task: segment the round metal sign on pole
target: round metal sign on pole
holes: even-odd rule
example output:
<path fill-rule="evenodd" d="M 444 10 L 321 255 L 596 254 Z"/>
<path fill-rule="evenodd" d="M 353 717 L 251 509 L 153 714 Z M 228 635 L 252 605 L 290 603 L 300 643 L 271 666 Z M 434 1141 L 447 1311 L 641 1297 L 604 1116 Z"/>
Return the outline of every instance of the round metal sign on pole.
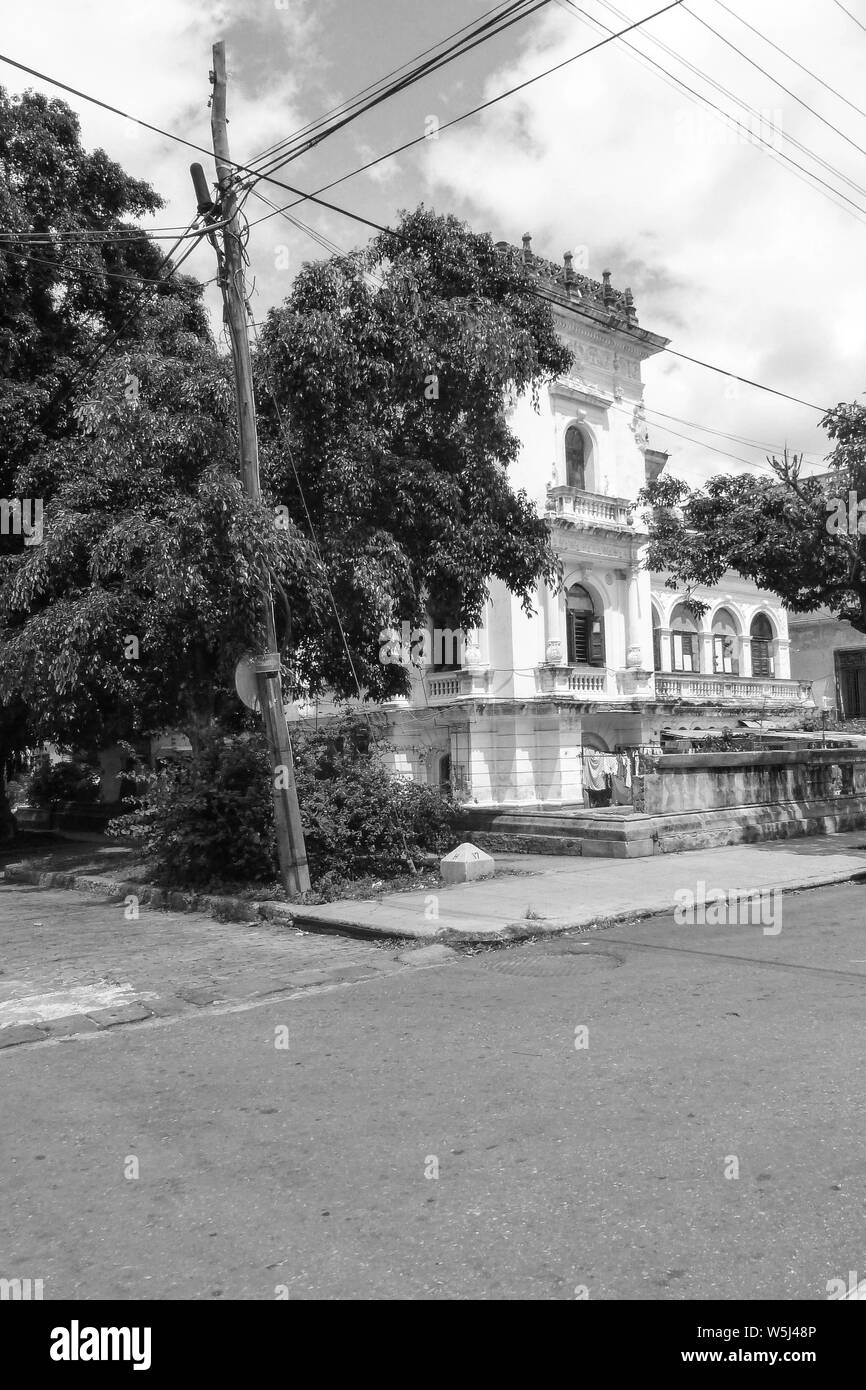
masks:
<path fill-rule="evenodd" d="M 256 677 L 256 670 L 253 657 L 247 653 L 238 661 L 235 671 L 235 685 L 238 696 L 246 706 L 255 712 L 260 712 L 260 703 L 257 690 Z"/>
<path fill-rule="evenodd" d="M 247 707 L 257 713 L 261 710 L 258 692 L 258 677 L 262 674 L 278 674 L 281 666 L 279 654 L 270 652 L 258 656 L 248 653 L 243 656 L 236 665 L 235 674 L 235 685 L 238 696 Z"/>

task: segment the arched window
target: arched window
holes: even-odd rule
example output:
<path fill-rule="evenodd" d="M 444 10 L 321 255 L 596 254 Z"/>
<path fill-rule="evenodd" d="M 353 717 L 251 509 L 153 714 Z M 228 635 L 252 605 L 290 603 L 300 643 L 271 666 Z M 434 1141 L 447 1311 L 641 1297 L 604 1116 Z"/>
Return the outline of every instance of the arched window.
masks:
<path fill-rule="evenodd" d="M 734 618 L 727 609 L 722 608 L 714 615 L 712 626 L 713 672 L 739 675 L 739 662 L 737 644 L 737 627 Z"/>
<path fill-rule="evenodd" d="M 700 672 L 700 639 L 698 626 L 690 611 L 681 603 L 674 611 L 671 620 L 671 670 L 675 672 Z"/>
<path fill-rule="evenodd" d="M 586 467 L 586 443 L 582 431 L 576 426 L 572 425 L 567 429 L 565 439 L 566 485 L 585 491 Z"/>
<path fill-rule="evenodd" d="M 773 631 L 771 623 L 765 614 L 759 612 L 753 620 L 750 629 L 752 666 L 752 675 L 756 677 L 768 677 L 774 675 L 773 642 Z"/>
<path fill-rule="evenodd" d="M 590 594 L 581 585 L 574 585 L 567 593 L 567 620 L 568 660 L 570 664 L 583 664 L 597 666 L 605 666 L 604 624 L 602 616 L 597 614 Z"/>

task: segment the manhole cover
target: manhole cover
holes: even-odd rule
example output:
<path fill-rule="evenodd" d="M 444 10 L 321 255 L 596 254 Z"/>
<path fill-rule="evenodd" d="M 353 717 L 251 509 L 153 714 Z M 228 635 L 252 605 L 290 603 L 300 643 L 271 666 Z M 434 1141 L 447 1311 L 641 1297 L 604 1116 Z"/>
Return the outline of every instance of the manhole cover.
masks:
<path fill-rule="evenodd" d="M 564 971 L 584 975 L 610 972 L 623 964 L 623 959 L 611 952 L 580 947 L 578 943 L 562 943 L 556 948 L 525 947 L 490 951 L 476 957 L 476 963 L 483 968 L 509 974 L 550 977 L 561 975 Z"/>

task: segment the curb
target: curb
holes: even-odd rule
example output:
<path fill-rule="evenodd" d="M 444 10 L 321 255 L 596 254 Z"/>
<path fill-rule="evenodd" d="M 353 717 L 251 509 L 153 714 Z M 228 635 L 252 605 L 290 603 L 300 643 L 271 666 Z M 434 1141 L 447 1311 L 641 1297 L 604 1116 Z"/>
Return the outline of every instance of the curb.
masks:
<path fill-rule="evenodd" d="M 4 882 L 82 891 L 120 899 L 132 897 L 156 910 L 209 913 L 215 920 L 250 925 L 266 922 L 318 933 L 373 940 L 417 941 L 426 945 L 489 944 L 516 942 L 536 937 L 642 919 L 672 909 L 672 900 L 593 915 L 505 921 L 501 925 L 482 929 L 476 926 L 415 929 L 407 925 L 369 924 L 346 918 L 321 918 L 308 909 L 270 901 L 256 901 L 158 888 L 145 883 L 66 871 L 37 871 L 24 863 L 7 865 Z M 759 888 L 722 890 L 726 904 L 754 893 L 791 893 L 847 882 L 866 882 L 866 866 L 860 869 L 839 870 L 816 877 L 765 884 Z"/>

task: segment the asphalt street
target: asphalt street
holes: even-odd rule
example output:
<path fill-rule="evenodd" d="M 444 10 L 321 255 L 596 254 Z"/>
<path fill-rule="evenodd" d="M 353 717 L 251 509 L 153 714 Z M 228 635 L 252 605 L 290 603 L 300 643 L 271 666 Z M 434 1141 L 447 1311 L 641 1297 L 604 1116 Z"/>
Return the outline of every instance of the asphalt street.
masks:
<path fill-rule="evenodd" d="M 399 947 L 181 919 L 153 912 L 118 934 L 118 909 L 71 893 L 0 887 L 4 954 L 14 956 L 12 999 L 107 979 L 158 1004 L 144 1019 L 1 1048 L 0 1277 L 43 1278 L 45 1298 L 217 1299 L 826 1299 L 828 1280 L 866 1274 L 866 1149 L 863 1138 L 866 1043 L 866 885 L 848 884 L 786 896 L 777 935 L 753 925 L 678 926 L 670 915 L 537 943 L 451 955 L 437 965 L 398 959 Z M 157 1007 L 170 988 L 182 1000 L 184 981 L 198 983 L 182 1009 Z M 108 978 L 96 966 L 110 941 L 114 955 Z M 28 966 L 30 933 L 42 943 Z M 77 968 L 64 975 L 65 949 Z"/>

